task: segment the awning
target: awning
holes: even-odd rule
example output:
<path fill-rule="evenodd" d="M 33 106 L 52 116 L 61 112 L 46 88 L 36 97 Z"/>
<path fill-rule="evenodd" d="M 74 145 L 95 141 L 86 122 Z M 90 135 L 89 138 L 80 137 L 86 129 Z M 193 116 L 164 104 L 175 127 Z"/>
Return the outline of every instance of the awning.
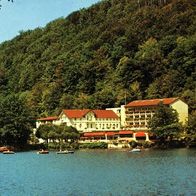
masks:
<path fill-rule="evenodd" d="M 113 132 L 105 132 L 105 135 L 109 136 L 113 136 L 117 133 Z"/>
<path fill-rule="evenodd" d="M 86 132 L 88 133 L 84 133 L 84 137 L 98 137 L 105 136 L 105 133 L 103 132 Z"/>
<path fill-rule="evenodd" d="M 146 137 L 146 136 L 145 132 L 136 132 L 135 136 L 138 137 Z"/>
<path fill-rule="evenodd" d="M 125 130 L 121 130 L 123 131 L 119 131 L 119 135 L 128 135 L 133 134 L 133 131 Z"/>

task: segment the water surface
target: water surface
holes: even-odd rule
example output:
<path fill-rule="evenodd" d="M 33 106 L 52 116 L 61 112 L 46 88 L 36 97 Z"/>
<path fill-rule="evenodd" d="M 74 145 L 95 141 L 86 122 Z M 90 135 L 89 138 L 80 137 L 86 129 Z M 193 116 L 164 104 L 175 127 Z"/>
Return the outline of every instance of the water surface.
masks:
<path fill-rule="evenodd" d="M 196 195 L 196 150 L 184 149 L 178 149 L 176 150 L 168 150 L 164 151 L 154 150 L 150 150 L 139 153 L 131 153 L 127 151 L 96 150 L 78 151 L 73 154 L 64 154 L 58 155 L 54 152 L 47 155 L 39 155 L 34 152 L 17 153 L 13 155 L 8 155 L 0 154 L 0 196 L 9 195 L 19 196 L 24 195 L 58 196 L 71 195 L 75 196 L 82 195 L 151 195 Z"/>

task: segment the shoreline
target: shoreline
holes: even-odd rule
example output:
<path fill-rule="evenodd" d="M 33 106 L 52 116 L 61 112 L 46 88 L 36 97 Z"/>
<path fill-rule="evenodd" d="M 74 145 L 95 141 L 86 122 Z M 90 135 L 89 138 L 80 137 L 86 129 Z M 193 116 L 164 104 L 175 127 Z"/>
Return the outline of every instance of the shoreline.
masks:
<path fill-rule="evenodd" d="M 156 146 L 150 147 L 144 148 L 146 147 L 139 147 L 142 151 L 151 150 L 165 150 L 182 149 L 196 149 L 196 146 L 194 145 L 192 146 L 186 146 L 168 147 L 158 147 Z M 71 150 L 78 151 L 95 151 L 99 150 L 110 151 L 128 151 L 133 149 L 136 147 L 131 147 L 129 148 L 81 148 L 73 149 Z M 35 149 L 35 145 L 33 145 L 31 149 L 31 146 L 25 147 L 23 148 L 19 147 L 21 148 L 10 146 L 6 149 L 9 150 L 16 152 L 22 152 L 39 151 L 41 149 L 39 144 Z M 48 151 L 53 152 L 59 152 L 59 150 L 57 149 L 47 148 Z M 5 150 L 1 150 L 2 147 L 7 147 L 5 146 L 0 146 L 0 154 L 4 152 L 2 151 L 7 151 Z"/>

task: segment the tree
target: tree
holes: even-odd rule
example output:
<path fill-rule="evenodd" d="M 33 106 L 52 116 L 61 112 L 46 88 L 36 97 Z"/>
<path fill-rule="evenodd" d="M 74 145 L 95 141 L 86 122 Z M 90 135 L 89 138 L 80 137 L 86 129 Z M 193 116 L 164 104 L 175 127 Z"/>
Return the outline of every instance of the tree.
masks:
<path fill-rule="evenodd" d="M 189 115 L 189 118 L 186 129 L 186 137 L 187 145 L 190 145 L 191 143 L 196 141 L 196 112 L 193 112 L 193 114 Z"/>
<path fill-rule="evenodd" d="M 166 0 L 171 4 L 160 6 L 160 2 L 164 2 L 164 0 L 138 0 L 142 7 L 138 8 L 137 0 L 113 0 L 109 1 L 102 1 L 90 8 L 81 10 L 71 14 L 66 18 L 61 18 L 51 22 L 44 27 L 22 32 L 15 38 L 0 45 L 0 94 L 3 96 L 13 93 L 27 93 L 27 101 L 30 110 L 34 112 L 34 116 L 38 116 L 58 113 L 58 108 L 101 108 L 117 106 L 124 102 L 124 96 L 126 91 L 127 100 L 152 98 L 171 97 L 175 96 L 184 98 L 189 105 L 190 111 L 194 111 L 195 74 L 196 60 L 195 56 L 196 36 L 195 4 L 193 0 Z M 8 1 L 4 0 L 1 4 Z"/>
<path fill-rule="evenodd" d="M 167 73 L 162 75 L 161 77 L 157 78 L 156 78 L 154 82 L 150 84 L 147 90 L 147 97 L 150 98 L 154 98 L 169 97 L 178 96 L 178 93 L 182 91 L 182 88 L 184 84 L 183 80 L 183 76 L 176 70 L 171 70 Z M 178 79 L 181 78 L 181 80 Z"/>
<path fill-rule="evenodd" d="M 166 142 L 167 139 L 171 140 L 170 141 L 174 138 L 172 137 L 178 137 L 181 130 L 182 129 L 180 123 L 178 123 L 178 116 L 176 110 L 164 105 L 161 102 L 158 107 L 155 113 L 151 119 L 148 124 L 149 129 L 150 127 L 150 132 L 157 136 L 161 142 L 162 143 Z"/>
<path fill-rule="evenodd" d="M 58 112 L 59 114 L 62 110 L 63 109 L 67 108 L 65 109 L 71 109 L 73 106 L 73 96 L 69 94 L 63 94 L 60 100 Z"/>
<path fill-rule="evenodd" d="M 75 140 L 79 139 L 80 135 L 76 128 L 75 128 L 71 126 L 65 126 L 63 130 L 63 133 L 62 137 L 66 142 L 69 138 L 72 142 Z"/>
<path fill-rule="evenodd" d="M 158 42 L 157 40 L 153 38 L 149 38 L 148 40 L 141 45 L 139 45 L 139 50 L 135 55 L 136 60 L 137 58 L 137 62 L 140 66 L 140 68 L 144 76 L 143 79 L 143 85 L 144 83 L 147 87 L 156 77 L 165 72 L 165 68 L 163 60 L 163 55 Z"/>
<path fill-rule="evenodd" d="M 2 144 L 9 145 L 18 146 L 22 146 L 26 144 L 31 132 L 32 124 L 32 120 L 31 115 L 28 109 L 25 104 L 25 100 L 21 99 L 19 96 L 15 95 L 9 95 L 1 100 L 0 105 L 0 140 Z"/>
<path fill-rule="evenodd" d="M 36 137 L 41 138 L 45 140 L 46 140 L 47 145 L 50 138 L 54 144 L 57 139 L 60 149 L 61 151 L 63 144 L 69 140 L 71 140 L 72 143 L 80 137 L 80 135 L 76 128 L 69 126 L 60 125 L 46 124 L 42 124 L 44 125 L 40 125 L 36 132 Z"/>
<path fill-rule="evenodd" d="M 133 59 L 129 58 L 126 56 L 125 56 L 120 59 L 118 65 L 117 63 L 116 71 L 116 75 L 114 79 L 119 83 L 119 82 L 122 83 L 125 88 L 128 88 L 130 84 L 131 83 L 141 78 L 141 71 L 139 71 L 137 66 L 136 65 L 135 61 Z"/>
<path fill-rule="evenodd" d="M 44 125 L 40 125 L 36 132 L 36 137 L 41 138 L 47 141 L 45 142 L 48 143 L 48 139 L 55 139 L 56 137 L 55 130 L 55 126 L 51 124 L 42 124 Z"/>

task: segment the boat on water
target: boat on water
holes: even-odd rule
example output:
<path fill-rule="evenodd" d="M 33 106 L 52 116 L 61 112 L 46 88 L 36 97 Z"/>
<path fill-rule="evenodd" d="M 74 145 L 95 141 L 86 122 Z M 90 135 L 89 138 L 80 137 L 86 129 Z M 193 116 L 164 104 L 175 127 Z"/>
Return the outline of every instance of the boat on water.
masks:
<path fill-rule="evenodd" d="M 7 151 L 10 149 L 5 146 L 1 146 L 3 147 L 0 147 L 0 153 L 4 153 L 2 152 Z"/>
<path fill-rule="evenodd" d="M 36 153 L 38 154 L 49 154 L 49 151 L 45 150 L 41 150 Z"/>
<path fill-rule="evenodd" d="M 4 154 L 15 154 L 15 152 L 13 151 L 7 150 L 2 152 Z"/>
<path fill-rule="evenodd" d="M 141 152 L 141 149 L 137 148 L 135 148 L 130 151 L 128 152 Z"/>
<path fill-rule="evenodd" d="M 63 151 L 59 151 L 55 153 L 59 154 L 73 154 L 74 152 L 75 151 L 65 150 Z"/>

